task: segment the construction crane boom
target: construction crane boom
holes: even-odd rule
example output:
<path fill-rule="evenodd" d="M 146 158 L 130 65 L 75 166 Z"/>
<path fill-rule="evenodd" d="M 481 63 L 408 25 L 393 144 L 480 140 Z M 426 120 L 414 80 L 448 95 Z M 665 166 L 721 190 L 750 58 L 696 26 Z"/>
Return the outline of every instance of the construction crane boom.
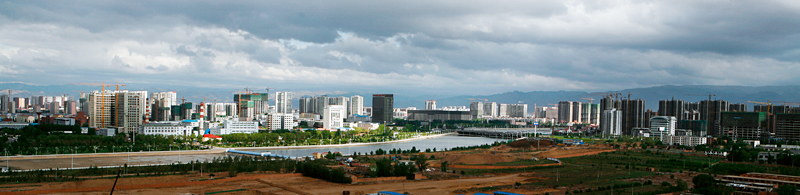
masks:
<path fill-rule="evenodd" d="M 582 98 L 580 99 L 587 100 L 588 100 L 590 104 L 592 104 L 594 99 L 595 98 Z"/>

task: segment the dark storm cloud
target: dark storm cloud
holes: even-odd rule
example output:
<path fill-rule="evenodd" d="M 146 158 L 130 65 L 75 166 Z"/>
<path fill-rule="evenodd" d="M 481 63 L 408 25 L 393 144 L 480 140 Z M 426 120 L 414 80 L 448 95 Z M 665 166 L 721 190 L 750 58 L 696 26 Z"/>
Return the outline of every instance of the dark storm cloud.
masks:
<path fill-rule="evenodd" d="M 56 65 L 72 67 L 61 74 L 80 75 L 93 70 L 107 75 L 122 74 L 154 80 L 185 82 L 188 77 L 219 81 L 277 81 L 296 84 L 312 83 L 332 86 L 341 85 L 409 86 L 439 83 L 443 87 L 507 90 L 562 89 L 607 89 L 672 84 L 777 85 L 800 83 L 800 78 L 787 73 L 800 71 L 800 4 L 795 1 L 520 1 L 490 2 L 486 1 L 194 1 L 0 1 L 0 73 L 8 73 L 10 79 L 24 78 Z M 188 73 L 197 75 L 182 77 L 164 77 L 163 74 Z M 120 69 L 104 68 L 109 64 Z"/>

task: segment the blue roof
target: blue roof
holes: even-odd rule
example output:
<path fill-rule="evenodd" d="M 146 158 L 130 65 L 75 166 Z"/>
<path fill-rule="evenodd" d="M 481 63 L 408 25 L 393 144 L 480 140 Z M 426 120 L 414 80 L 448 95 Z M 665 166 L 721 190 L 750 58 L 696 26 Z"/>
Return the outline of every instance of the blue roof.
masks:
<path fill-rule="evenodd" d="M 523 195 L 521 194 L 513 193 L 500 191 L 496 191 L 492 193 L 495 195 Z"/>
<path fill-rule="evenodd" d="M 28 125 L 38 125 L 38 123 L 31 123 Z"/>
<path fill-rule="evenodd" d="M 198 122 L 198 120 L 184 120 L 181 122 Z"/>
<path fill-rule="evenodd" d="M 394 195 L 405 195 L 400 193 L 395 192 L 387 191 L 379 191 L 379 194 L 383 194 Z"/>
<path fill-rule="evenodd" d="M 354 114 L 355 117 L 367 117 L 369 116 L 365 115 Z"/>
<path fill-rule="evenodd" d="M 476 195 L 490 195 L 492 194 L 479 193 L 481 192 L 473 194 Z"/>

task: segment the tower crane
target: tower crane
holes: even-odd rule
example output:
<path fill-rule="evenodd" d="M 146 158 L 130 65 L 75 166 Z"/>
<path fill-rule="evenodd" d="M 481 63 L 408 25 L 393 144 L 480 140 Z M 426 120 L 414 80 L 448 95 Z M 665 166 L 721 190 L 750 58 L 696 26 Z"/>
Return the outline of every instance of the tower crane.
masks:
<path fill-rule="evenodd" d="M 101 92 L 100 90 L 101 95 L 100 100 L 100 108 L 101 112 L 100 119 L 101 120 L 100 124 L 100 128 L 105 128 L 105 105 L 106 101 L 105 92 L 105 87 L 111 87 L 111 85 L 108 85 L 103 82 L 99 83 L 69 83 L 75 85 L 94 86 L 100 86 L 101 88 Z"/>
<path fill-rule="evenodd" d="M 582 98 L 580 99 L 587 100 L 588 100 L 590 104 L 592 104 L 594 99 L 595 98 L 590 98 L 592 97 L 588 98 Z"/>
<path fill-rule="evenodd" d="M 771 108 L 772 108 L 774 104 L 768 100 L 767 101 L 766 103 L 764 102 L 748 101 L 748 103 L 759 104 L 763 105 L 767 105 L 767 111 L 768 115 L 771 114 Z"/>
<path fill-rule="evenodd" d="M 127 86 L 124 84 L 119 84 L 119 82 L 116 82 L 115 87 L 116 85 L 116 91 L 119 91 L 119 87 L 122 86 Z"/>

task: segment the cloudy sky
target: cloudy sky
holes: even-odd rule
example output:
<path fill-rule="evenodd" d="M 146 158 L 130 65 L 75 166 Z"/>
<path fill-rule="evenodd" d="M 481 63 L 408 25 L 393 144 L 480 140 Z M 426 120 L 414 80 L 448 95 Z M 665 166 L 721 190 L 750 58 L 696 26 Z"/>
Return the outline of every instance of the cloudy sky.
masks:
<path fill-rule="evenodd" d="M 281 89 L 345 91 L 363 89 L 392 91 L 397 90 L 466 94 L 488 94 L 508 91 L 563 90 L 598 91 L 664 85 L 787 85 L 800 83 L 800 0 L 773 1 L 690 0 L 648 1 L 370 1 L 0 1 L 0 82 L 18 82 L 41 85 L 102 81 L 154 85 L 164 84 L 238 89 L 245 86 L 267 86 Z"/>

